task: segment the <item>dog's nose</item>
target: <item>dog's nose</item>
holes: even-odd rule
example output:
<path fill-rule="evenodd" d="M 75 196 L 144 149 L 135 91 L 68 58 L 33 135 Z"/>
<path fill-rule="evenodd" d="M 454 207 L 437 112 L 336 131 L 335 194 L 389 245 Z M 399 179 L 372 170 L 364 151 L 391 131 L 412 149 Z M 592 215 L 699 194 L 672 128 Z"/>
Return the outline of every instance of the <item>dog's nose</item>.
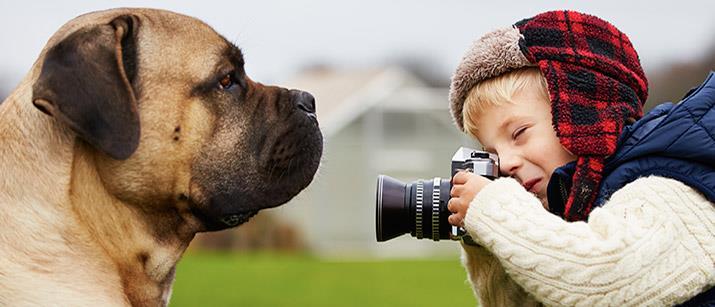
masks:
<path fill-rule="evenodd" d="M 296 107 L 308 113 L 316 113 L 315 104 L 315 99 L 313 95 L 307 92 L 302 91 L 298 90 L 292 90 L 296 104 Z"/>

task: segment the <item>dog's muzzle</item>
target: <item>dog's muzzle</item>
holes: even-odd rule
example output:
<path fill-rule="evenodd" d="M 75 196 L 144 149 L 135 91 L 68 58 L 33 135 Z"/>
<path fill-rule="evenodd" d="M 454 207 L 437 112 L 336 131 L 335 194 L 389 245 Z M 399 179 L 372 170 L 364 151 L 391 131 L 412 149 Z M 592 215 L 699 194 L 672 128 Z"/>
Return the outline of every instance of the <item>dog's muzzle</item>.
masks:
<path fill-rule="evenodd" d="M 282 105 L 278 116 L 265 118 L 266 126 L 259 126 L 255 131 L 260 131 L 248 138 L 248 148 L 258 149 L 253 151 L 237 147 L 237 154 L 251 154 L 252 157 L 223 168 L 214 168 L 215 177 L 208 180 L 197 180 L 196 184 L 201 196 L 192 205 L 195 215 L 200 218 L 208 231 L 214 231 L 238 226 L 246 222 L 260 210 L 281 205 L 293 198 L 311 182 L 317 170 L 322 154 L 322 134 L 319 129 L 316 114 L 315 98 L 309 93 L 297 90 L 288 90 L 271 86 L 270 90 L 281 90 L 288 95 L 281 95 L 286 100 L 276 103 L 266 103 L 267 106 Z"/>

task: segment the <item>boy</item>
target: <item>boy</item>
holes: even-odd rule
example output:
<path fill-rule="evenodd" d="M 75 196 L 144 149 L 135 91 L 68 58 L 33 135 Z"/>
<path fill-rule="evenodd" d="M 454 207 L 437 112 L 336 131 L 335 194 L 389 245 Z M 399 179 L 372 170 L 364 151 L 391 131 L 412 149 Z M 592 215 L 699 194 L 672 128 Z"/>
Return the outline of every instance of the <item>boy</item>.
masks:
<path fill-rule="evenodd" d="M 459 128 L 475 138 L 489 151 L 499 154 L 502 177 L 494 181 L 463 171 L 455 175 L 449 205 L 451 225 L 464 226 L 479 246 L 464 246 L 463 261 L 476 294 L 483 305 L 645 305 L 704 304 L 715 295 L 715 247 L 715 79 L 714 75 L 678 105 L 666 104 L 657 107 L 643 118 L 641 108 L 647 97 L 647 82 L 636 53 L 627 37 L 612 25 L 596 17 L 570 11 L 545 12 L 519 22 L 512 28 L 491 32 L 477 41 L 458 66 L 450 90 L 451 111 Z"/>

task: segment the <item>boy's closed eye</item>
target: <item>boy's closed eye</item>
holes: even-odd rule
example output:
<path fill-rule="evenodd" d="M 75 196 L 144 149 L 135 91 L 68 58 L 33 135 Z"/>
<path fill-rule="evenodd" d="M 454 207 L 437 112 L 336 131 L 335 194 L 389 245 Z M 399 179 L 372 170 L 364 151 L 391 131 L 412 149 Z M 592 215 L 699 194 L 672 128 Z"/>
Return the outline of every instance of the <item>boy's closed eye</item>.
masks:
<path fill-rule="evenodd" d="M 530 128 L 527 126 L 522 126 L 513 131 L 512 135 L 512 139 L 515 140 L 525 132 L 527 128 Z"/>

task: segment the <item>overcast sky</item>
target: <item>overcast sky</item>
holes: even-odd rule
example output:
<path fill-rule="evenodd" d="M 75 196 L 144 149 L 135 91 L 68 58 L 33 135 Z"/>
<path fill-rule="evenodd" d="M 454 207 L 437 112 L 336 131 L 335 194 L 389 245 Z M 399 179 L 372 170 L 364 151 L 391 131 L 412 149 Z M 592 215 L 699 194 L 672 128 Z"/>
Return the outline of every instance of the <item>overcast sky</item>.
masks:
<path fill-rule="evenodd" d="M 3 0 L 0 4 L 0 36 L 3 46 L 0 50 L 0 78 L 15 85 L 28 70 L 48 38 L 64 23 L 81 13 L 121 6 L 163 8 L 198 17 L 243 49 L 247 61 L 246 70 L 255 80 L 266 82 L 281 82 L 306 65 L 324 63 L 350 67 L 373 65 L 404 56 L 425 58 L 442 74 L 449 76 L 465 50 L 475 38 L 488 31 L 510 25 L 516 21 L 543 11 L 557 9 L 573 9 L 596 15 L 610 21 L 629 36 L 639 53 L 646 71 L 652 70 L 666 61 L 677 61 L 704 55 L 704 49 L 715 44 L 715 0 L 646 1 L 605 0 L 582 2 L 568 1 L 386 0 L 307 0 L 161 1 L 13 1 Z"/>

